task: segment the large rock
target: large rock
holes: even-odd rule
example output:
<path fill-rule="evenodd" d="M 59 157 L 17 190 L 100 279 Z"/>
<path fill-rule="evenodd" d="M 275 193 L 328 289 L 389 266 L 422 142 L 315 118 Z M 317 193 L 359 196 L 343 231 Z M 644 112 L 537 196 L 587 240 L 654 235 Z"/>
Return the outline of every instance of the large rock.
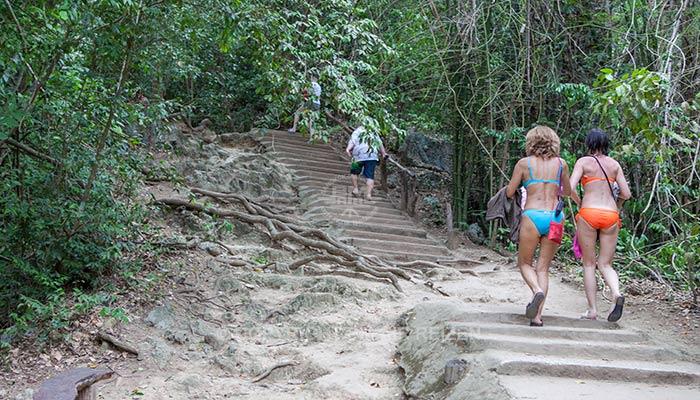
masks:
<path fill-rule="evenodd" d="M 463 314 L 463 310 L 451 302 L 429 302 L 420 304 L 402 316 L 398 324 L 406 329 L 406 335 L 400 342 L 398 347 L 399 357 L 399 366 L 403 369 L 405 377 L 404 386 L 404 393 L 408 399 L 437 399 L 456 400 L 468 398 L 488 400 L 505 400 L 511 398 L 500 384 L 490 365 L 484 363 L 478 356 L 467 353 L 446 333 L 445 322 L 457 319 Z M 455 362 L 464 367 L 455 369 Z"/>
<path fill-rule="evenodd" d="M 434 138 L 414 132 L 409 134 L 405 139 L 400 149 L 401 158 L 407 167 L 414 167 L 434 169 L 450 173 L 452 169 L 452 143 L 443 139 Z"/>

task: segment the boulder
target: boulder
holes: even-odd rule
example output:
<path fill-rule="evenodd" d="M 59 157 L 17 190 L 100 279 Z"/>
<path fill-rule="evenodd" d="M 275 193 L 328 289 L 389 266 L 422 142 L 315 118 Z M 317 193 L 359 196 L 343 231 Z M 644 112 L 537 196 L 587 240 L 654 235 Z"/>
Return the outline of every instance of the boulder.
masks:
<path fill-rule="evenodd" d="M 405 139 L 399 151 L 402 162 L 408 167 L 428 168 L 444 172 L 450 173 L 452 169 L 452 145 L 449 141 L 442 139 L 434 138 L 423 134 L 412 132 Z"/>

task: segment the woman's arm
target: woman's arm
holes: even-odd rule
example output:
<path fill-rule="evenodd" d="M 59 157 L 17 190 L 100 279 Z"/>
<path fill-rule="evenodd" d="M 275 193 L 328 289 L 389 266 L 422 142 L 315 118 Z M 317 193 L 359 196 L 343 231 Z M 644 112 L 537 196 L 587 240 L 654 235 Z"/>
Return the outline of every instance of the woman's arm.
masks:
<path fill-rule="evenodd" d="M 580 158 L 575 164 L 573 171 L 570 178 L 570 195 L 579 208 L 581 205 L 581 200 L 577 193 L 576 189 L 583 174 L 583 168 L 582 163 Z"/>
<path fill-rule="evenodd" d="M 631 191 L 625 177 L 622 169 L 620 165 L 616 162 L 618 167 L 617 170 L 617 174 L 615 178 L 616 182 L 617 182 L 620 189 L 619 198 L 625 200 L 629 200 L 632 196 Z"/>
<path fill-rule="evenodd" d="M 570 180 L 569 169 L 568 165 L 565 160 L 561 159 L 560 159 L 562 163 L 562 177 L 561 175 L 562 180 L 561 185 L 562 183 L 562 194 L 565 196 L 571 196 L 572 191 L 571 188 Z"/>
<path fill-rule="evenodd" d="M 516 165 L 513 171 L 512 176 L 506 189 L 506 196 L 512 199 L 516 191 L 520 185 L 522 180 L 522 173 L 523 159 L 521 159 Z"/>

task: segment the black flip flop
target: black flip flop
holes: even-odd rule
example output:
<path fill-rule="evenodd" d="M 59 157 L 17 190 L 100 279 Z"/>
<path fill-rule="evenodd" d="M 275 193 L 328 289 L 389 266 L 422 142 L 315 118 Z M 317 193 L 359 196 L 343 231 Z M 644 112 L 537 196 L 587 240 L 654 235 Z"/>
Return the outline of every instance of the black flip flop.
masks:
<path fill-rule="evenodd" d="M 618 321 L 621 317 L 623 313 L 624 299 L 625 301 L 624 296 L 621 296 L 616 299 L 615 305 L 611 313 L 608 315 L 607 320 L 610 322 L 614 322 Z"/>
<path fill-rule="evenodd" d="M 530 322 L 530 326 L 533 327 L 542 327 L 544 326 L 543 322 L 537 323 L 532 320 Z"/>
<path fill-rule="evenodd" d="M 533 298 L 531 302 L 526 307 L 526 311 L 525 315 L 528 319 L 532 319 L 536 316 L 540 306 L 544 299 L 544 293 L 540 291 L 540 292 L 535 293 Z"/>

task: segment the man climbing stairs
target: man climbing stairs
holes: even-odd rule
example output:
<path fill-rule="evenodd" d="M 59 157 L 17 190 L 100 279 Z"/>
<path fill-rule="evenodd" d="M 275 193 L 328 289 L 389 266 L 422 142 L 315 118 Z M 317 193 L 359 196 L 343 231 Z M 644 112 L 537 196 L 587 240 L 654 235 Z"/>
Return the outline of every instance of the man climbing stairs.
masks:
<path fill-rule="evenodd" d="M 270 152 L 276 153 L 278 160 L 288 166 L 295 176 L 302 205 L 306 210 L 304 216 L 320 223 L 329 224 L 335 231 L 336 236 L 343 241 L 358 248 L 368 255 L 375 255 L 389 260 L 400 261 L 424 260 L 433 262 L 450 257 L 449 249 L 432 238 L 407 215 L 394 206 L 385 193 L 376 190 L 371 201 L 365 200 L 362 196 L 356 197 L 352 196 L 349 169 L 350 162 L 344 158 L 343 152 L 327 144 L 310 144 L 302 136 L 281 131 L 267 130 L 260 139 Z"/>

